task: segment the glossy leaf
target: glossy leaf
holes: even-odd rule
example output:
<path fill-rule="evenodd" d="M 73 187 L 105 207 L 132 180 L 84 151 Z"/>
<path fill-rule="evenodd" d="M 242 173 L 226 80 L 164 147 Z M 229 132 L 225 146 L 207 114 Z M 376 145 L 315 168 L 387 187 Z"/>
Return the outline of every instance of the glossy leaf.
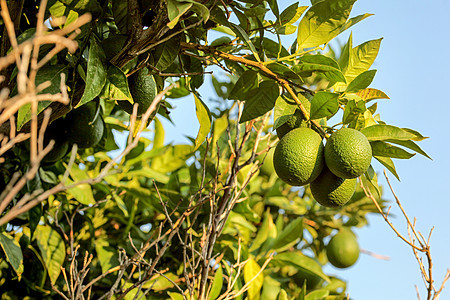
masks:
<path fill-rule="evenodd" d="M 371 88 L 365 88 L 365 89 L 358 91 L 356 94 L 362 98 L 360 99 L 362 99 L 368 102 L 369 101 L 377 99 L 390 99 L 385 93 L 379 90 Z"/>
<path fill-rule="evenodd" d="M 299 217 L 300 218 L 290 221 L 286 227 L 278 234 L 273 243 L 272 249 L 279 253 L 292 247 L 293 247 L 298 240 L 302 238 L 303 234 L 303 218 Z"/>
<path fill-rule="evenodd" d="M 297 37 L 298 49 L 310 48 L 325 44 L 335 37 L 340 33 L 340 29 L 345 23 L 350 13 L 353 3 L 357 0 L 325 0 L 317 3 L 310 8 L 305 14 L 298 27 L 298 35 Z"/>
<path fill-rule="evenodd" d="M 154 66 L 159 70 L 163 71 L 169 67 L 174 61 L 179 53 L 181 37 L 180 36 L 176 36 L 161 44 L 156 46 L 151 54 L 154 58 Z"/>
<path fill-rule="evenodd" d="M 107 74 L 107 79 L 109 83 L 109 87 L 108 100 L 127 100 L 134 103 L 129 89 L 128 84 L 127 78 L 123 71 L 115 66 L 109 66 Z"/>
<path fill-rule="evenodd" d="M 321 300 L 328 296 L 330 292 L 328 290 L 324 289 L 320 289 L 318 290 L 312 291 L 305 296 L 305 300 Z"/>
<path fill-rule="evenodd" d="M 279 89 L 278 85 L 275 81 L 271 80 L 267 80 L 261 82 L 258 88 L 253 90 L 249 92 L 250 98 L 245 101 L 243 112 L 241 117 L 239 121 L 241 123 L 251 120 L 263 115 L 267 112 L 271 110 L 275 105 L 276 100 L 279 95 Z"/>
<path fill-rule="evenodd" d="M 408 152 L 403 149 L 382 141 L 373 141 L 371 142 L 370 142 L 372 149 L 372 155 L 375 156 L 382 157 L 386 157 L 402 159 L 408 159 L 414 156 L 416 154 L 410 153 Z"/>
<path fill-rule="evenodd" d="M 387 157 L 383 157 L 375 156 L 373 157 L 378 161 L 384 166 L 400 181 L 400 179 L 396 171 L 395 166 L 391 158 Z"/>
<path fill-rule="evenodd" d="M 396 140 L 411 140 L 416 136 L 400 128 L 391 125 L 387 125 L 377 124 L 378 125 L 373 125 L 362 129 L 361 132 L 367 137 L 369 141 L 375 141 Z"/>
<path fill-rule="evenodd" d="M 274 123 L 273 127 L 274 131 L 276 129 L 285 123 L 294 113 L 297 108 L 297 106 L 296 105 L 287 103 L 284 99 L 283 96 L 279 96 L 276 101 L 275 105 L 274 114 Z"/>
<path fill-rule="evenodd" d="M 326 92 L 317 92 L 311 101 L 311 114 L 310 119 L 317 119 L 325 117 L 330 117 L 338 111 L 339 107 L 338 99 L 339 95 L 334 93 Z"/>
<path fill-rule="evenodd" d="M 348 82 L 351 82 L 355 77 L 364 72 L 368 70 L 375 60 L 378 54 L 382 38 L 374 40 L 368 41 L 354 48 L 350 51 L 350 55 L 348 60 L 348 64 L 343 68 L 344 74 Z"/>
<path fill-rule="evenodd" d="M 260 291 L 262 287 L 264 279 L 264 276 L 262 272 L 258 274 L 261 268 L 258 264 L 254 259 L 250 258 L 244 266 L 243 272 L 244 276 L 245 283 L 250 283 L 247 293 L 248 293 L 248 300 L 254 300 L 259 299 Z"/>
<path fill-rule="evenodd" d="M 16 273 L 20 278 L 22 273 L 24 269 L 22 251 L 19 242 L 15 240 L 13 236 L 12 236 L 6 232 L 0 232 L 0 245 L 6 257 L 6 259 L 11 265 Z"/>
<path fill-rule="evenodd" d="M 195 145 L 193 151 L 197 150 L 200 146 L 205 140 L 211 129 L 211 115 L 209 109 L 203 101 L 196 95 L 194 95 L 196 108 L 196 113 L 200 126 L 197 136 L 195 140 Z"/>
<path fill-rule="evenodd" d="M 102 48 L 98 43 L 95 38 L 91 38 L 90 42 L 88 63 L 87 64 L 86 80 L 86 84 L 84 92 L 80 101 L 77 106 L 78 107 L 92 100 L 99 95 L 102 91 L 107 79 L 106 58 Z"/>
<path fill-rule="evenodd" d="M 48 225 L 44 226 L 41 225 L 36 228 L 35 237 L 47 270 L 49 276 L 52 283 L 55 284 L 55 283 L 59 276 L 61 271 L 61 266 L 63 265 L 65 258 L 65 246 L 64 241 L 61 237 L 58 232 L 54 230 Z"/>
<path fill-rule="evenodd" d="M 278 22 L 282 24 L 283 25 L 289 25 L 294 23 L 300 18 L 303 13 L 308 7 L 309 6 L 300 6 L 299 8 L 299 2 L 296 2 L 287 7 L 280 15 Z"/>
<path fill-rule="evenodd" d="M 357 92 L 366 88 L 371 84 L 376 73 L 376 70 L 370 70 L 364 72 L 360 74 L 351 81 L 346 90 L 347 93 L 353 93 Z"/>

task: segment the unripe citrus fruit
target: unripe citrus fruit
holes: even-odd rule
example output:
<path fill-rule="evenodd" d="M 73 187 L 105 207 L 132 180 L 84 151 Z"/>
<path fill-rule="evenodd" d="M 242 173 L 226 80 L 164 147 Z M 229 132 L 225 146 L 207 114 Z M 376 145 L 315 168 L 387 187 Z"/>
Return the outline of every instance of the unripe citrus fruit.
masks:
<path fill-rule="evenodd" d="M 331 135 L 326 144 L 325 149 L 325 160 L 326 164 L 332 173 L 339 177 L 347 179 L 355 178 L 360 176 L 366 172 L 371 163 L 372 151 L 370 144 L 364 134 L 357 130 L 349 128 L 342 128 Z"/>
<path fill-rule="evenodd" d="M 44 136 L 44 147 L 46 147 L 51 140 L 54 140 L 55 142 L 52 149 L 50 151 L 42 160 L 42 162 L 49 163 L 54 163 L 62 159 L 67 153 L 69 149 L 70 144 L 66 137 L 65 133 L 64 135 L 65 124 L 64 120 L 60 118 L 56 120 L 48 126 Z"/>
<path fill-rule="evenodd" d="M 338 268 L 346 268 L 352 266 L 357 260 L 359 256 L 360 249 L 355 235 L 349 230 L 341 230 L 333 237 L 332 237 L 327 246 L 326 251 L 329 262 L 334 266 Z"/>
<path fill-rule="evenodd" d="M 277 135 L 280 139 L 285 135 L 292 130 L 296 128 L 303 127 L 307 127 L 308 123 L 307 122 L 303 117 L 301 111 L 297 109 L 291 117 L 284 123 L 279 127 L 276 129 Z"/>
<path fill-rule="evenodd" d="M 295 186 L 301 186 L 310 183 L 318 177 L 324 165 L 323 156 L 323 146 L 321 136 L 311 129 L 307 128 L 296 128 L 288 133 L 281 139 L 276 147 L 273 158 L 275 171 L 280 179 L 289 184 Z"/>
<path fill-rule="evenodd" d="M 67 136 L 70 143 L 77 144 L 79 148 L 89 148 L 95 146 L 102 138 L 104 131 L 104 124 L 100 115 L 96 115 L 97 106 L 94 100 L 74 110 L 67 115 L 65 120 L 67 124 Z"/>
<path fill-rule="evenodd" d="M 271 176 L 275 171 L 273 164 L 273 157 L 275 149 L 276 148 L 271 148 L 268 152 L 260 169 L 261 173 L 267 175 L 267 176 Z M 261 156 L 261 160 L 264 156 L 264 155 L 263 153 Z"/>
<path fill-rule="evenodd" d="M 137 116 L 140 116 L 145 113 L 150 106 L 155 97 L 157 93 L 156 83 L 153 76 L 149 74 L 148 68 L 144 68 L 128 77 L 128 83 L 131 95 L 132 95 L 134 103 L 138 103 Z M 122 100 L 118 102 L 119 106 L 125 111 L 131 115 L 133 111 L 133 106 L 128 100 Z"/>
<path fill-rule="evenodd" d="M 315 200 L 320 204 L 326 207 L 338 207 L 342 206 L 348 202 L 354 194 L 356 187 L 356 178 L 352 179 L 344 179 L 336 176 L 325 166 L 320 174 L 317 179 L 311 182 L 310 186 L 311 192 Z"/>

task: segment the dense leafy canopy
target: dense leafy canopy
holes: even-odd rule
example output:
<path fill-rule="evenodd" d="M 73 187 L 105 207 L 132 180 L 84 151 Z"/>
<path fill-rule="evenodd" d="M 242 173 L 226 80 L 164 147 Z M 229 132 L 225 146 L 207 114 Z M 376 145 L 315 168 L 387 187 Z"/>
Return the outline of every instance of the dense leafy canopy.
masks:
<path fill-rule="evenodd" d="M 333 39 L 370 15 L 352 16 L 351 11 L 356 0 L 329 0 L 294 3 L 282 11 L 277 1 L 115 0 L 50 0 L 45 7 L 33 0 L 24 0 L 22 17 L 15 20 L 17 41 L 22 44 L 35 38 L 38 11 L 42 10 L 48 34 L 69 27 L 87 13 L 93 18 L 76 31 L 77 50 L 61 49 L 52 53 L 56 46 L 44 43 L 36 54 L 42 60 L 50 52 L 52 57 L 39 70 L 34 82 L 35 86 L 50 80 L 51 85 L 39 93 L 59 94 L 62 73 L 71 104 L 63 105 L 48 100 L 38 102 L 37 111 L 41 117 L 48 106 L 53 109 L 51 121 L 69 119 L 81 107 L 95 103 L 95 115 L 105 124 L 101 139 L 94 147 L 77 148 L 55 163 L 42 163 L 33 177 L 15 194 L 10 205 L 2 208 L 3 216 L 13 212 L 17 202 L 25 196 L 34 199 L 64 182 L 64 187 L 44 197 L 29 210 L 13 219 L 0 219 L 0 293 L 3 299 L 22 299 L 26 297 L 54 300 L 62 294 L 75 297 L 131 299 L 135 296 L 150 299 L 227 299 L 231 295 L 241 299 L 345 299 L 345 280 L 325 274 L 321 267 L 328 263 L 325 244 L 341 227 L 361 227 L 367 225 L 366 214 L 379 212 L 359 184 L 351 200 L 341 208 L 324 208 L 315 201 L 308 186 L 295 189 L 278 179 L 275 173 L 259 172 L 268 150 L 277 143 L 276 130 L 297 113 L 324 138 L 343 126 L 363 132 L 370 142 L 374 158 L 398 178 L 393 159 L 409 159 L 416 153 L 429 157 L 416 143 L 425 138 L 416 131 L 387 124 L 376 111 L 378 99 L 390 99 L 385 93 L 370 86 L 376 72 L 371 67 L 379 51 L 381 38 L 353 46 L 351 35 L 343 47 L 331 47 Z M 186 96 L 194 96 L 196 113 L 199 131 L 185 143 L 166 144 L 162 118 L 170 120 L 177 101 Z M 146 114 L 135 119 L 125 112 L 118 103 L 126 100 L 129 108 L 135 102 L 129 78 L 144 69 L 154 81 L 158 95 Z M 0 184 L 6 192 L 16 173 L 23 175 L 31 168 L 30 147 L 24 141 L 2 155 L 5 160 L 0 166 Z M 358 180 L 384 206 L 373 166 Z M 31 103 L 19 107 L 16 118 L 17 130 L 28 132 L 32 116 Z M 12 63 L 3 86 L 9 87 L 12 96 L 22 92 L 16 85 L 22 75 Z M 2 45 L 9 39 L 4 21 L 0 24 Z M 209 84 L 215 89 L 215 95 L 203 93 Z M 126 146 L 130 146 L 124 156 L 114 159 Z M 2 1 L 13 7 L 14 1 Z"/>

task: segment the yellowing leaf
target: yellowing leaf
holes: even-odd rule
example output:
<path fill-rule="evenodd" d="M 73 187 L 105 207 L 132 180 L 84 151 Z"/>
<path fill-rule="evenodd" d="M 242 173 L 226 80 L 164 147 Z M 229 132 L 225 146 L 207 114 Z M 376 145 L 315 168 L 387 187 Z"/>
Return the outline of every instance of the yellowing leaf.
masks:
<path fill-rule="evenodd" d="M 260 290 L 261 290 L 264 279 L 262 272 L 258 275 L 257 276 L 258 273 L 261 269 L 257 262 L 253 259 L 249 259 L 245 265 L 244 268 L 244 279 L 246 283 L 246 284 L 250 282 L 248 292 L 248 300 L 259 300 L 260 298 Z"/>
<path fill-rule="evenodd" d="M 52 283 L 55 283 L 59 276 L 61 271 L 61 266 L 63 265 L 65 258 L 65 247 L 64 242 L 58 232 L 54 230 L 49 226 L 38 226 L 35 232 L 35 237 L 49 276 Z"/>
<path fill-rule="evenodd" d="M 362 90 L 358 91 L 360 92 L 355 93 L 362 98 L 361 99 L 368 101 L 376 99 L 390 99 L 385 93 L 379 90 L 372 88 L 366 88 Z"/>
<path fill-rule="evenodd" d="M 197 136 L 195 140 L 195 145 L 193 151 L 197 150 L 200 146 L 205 140 L 211 129 L 211 117 L 210 112 L 208 108 L 204 102 L 196 95 L 194 95 L 196 108 L 196 112 L 197 118 L 200 124 L 200 127 Z"/>
<path fill-rule="evenodd" d="M 20 278 L 22 273 L 24 269 L 23 262 L 23 257 L 21 248 L 19 243 L 9 234 L 3 231 L 0 235 L 0 245 L 4 252 L 6 257 L 6 260 L 10 263 L 14 270 Z"/>

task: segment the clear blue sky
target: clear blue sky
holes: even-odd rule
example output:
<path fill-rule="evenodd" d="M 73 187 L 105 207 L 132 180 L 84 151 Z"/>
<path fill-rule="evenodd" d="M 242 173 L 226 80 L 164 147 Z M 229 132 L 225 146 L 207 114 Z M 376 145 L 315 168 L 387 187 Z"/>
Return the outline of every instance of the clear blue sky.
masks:
<path fill-rule="evenodd" d="M 446 90 L 450 84 L 450 1 L 446 0 L 419 1 L 415 0 L 358 0 L 354 5 L 352 17 L 366 12 L 375 14 L 352 28 L 354 45 L 373 39 L 384 37 L 378 57 L 372 68 L 379 70 L 371 86 L 387 93 L 391 99 L 379 101 L 378 110 L 383 120 L 393 125 L 415 129 L 431 139 L 420 142 L 420 146 L 432 157 L 432 161 L 418 155 L 407 161 L 396 160 L 397 169 L 402 181 L 391 178 L 395 190 L 409 216 L 417 219 L 417 228 L 426 236 L 431 228 L 435 227 L 431 240 L 431 245 L 434 267 L 434 277 L 438 289 L 447 268 L 450 268 L 450 197 L 447 185 L 449 183 L 450 155 L 448 151 L 450 144 L 450 119 L 447 115 L 450 111 L 450 98 Z M 362 254 L 356 265 L 349 269 L 339 270 L 330 266 L 324 267 L 327 273 L 335 274 L 348 281 L 348 291 L 352 299 L 368 300 L 393 299 L 397 300 L 417 299 L 414 284 L 420 288 L 422 300 L 427 298 L 417 263 L 410 248 L 396 236 L 380 216 L 372 216 L 368 227 L 357 231 L 361 248 L 390 257 L 389 261 L 379 260 L 367 255 Z M 186 135 L 195 137 L 198 129 L 193 100 L 190 97 L 171 102 L 177 107 L 171 115 L 176 124 L 175 128 L 165 121 L 166 141 L 188 141 L 182 137 Z M 391 219 L 400 232 L 407 235 L 405 222 L 396 206 L 392 203 L 393 207 L 391 211 L 396 217 Z M 441 295 L 441 300 L 450 299 L 450 282 Z M 395 199 L 388 191 L 387 185 L 382 181 L 386 199 Z M 283 8 L 295 2 L 282 0 L 279 5 Z M 349 34 L 343 34 L 338 38 L 345 42 Z M 202 89 L 203 93 L 208 93 L 208 89 Z M 382 168 L 378 165 L 377 171 L 381 172 Z M 300 3 L 306 6 L 306 0 Z"/>

